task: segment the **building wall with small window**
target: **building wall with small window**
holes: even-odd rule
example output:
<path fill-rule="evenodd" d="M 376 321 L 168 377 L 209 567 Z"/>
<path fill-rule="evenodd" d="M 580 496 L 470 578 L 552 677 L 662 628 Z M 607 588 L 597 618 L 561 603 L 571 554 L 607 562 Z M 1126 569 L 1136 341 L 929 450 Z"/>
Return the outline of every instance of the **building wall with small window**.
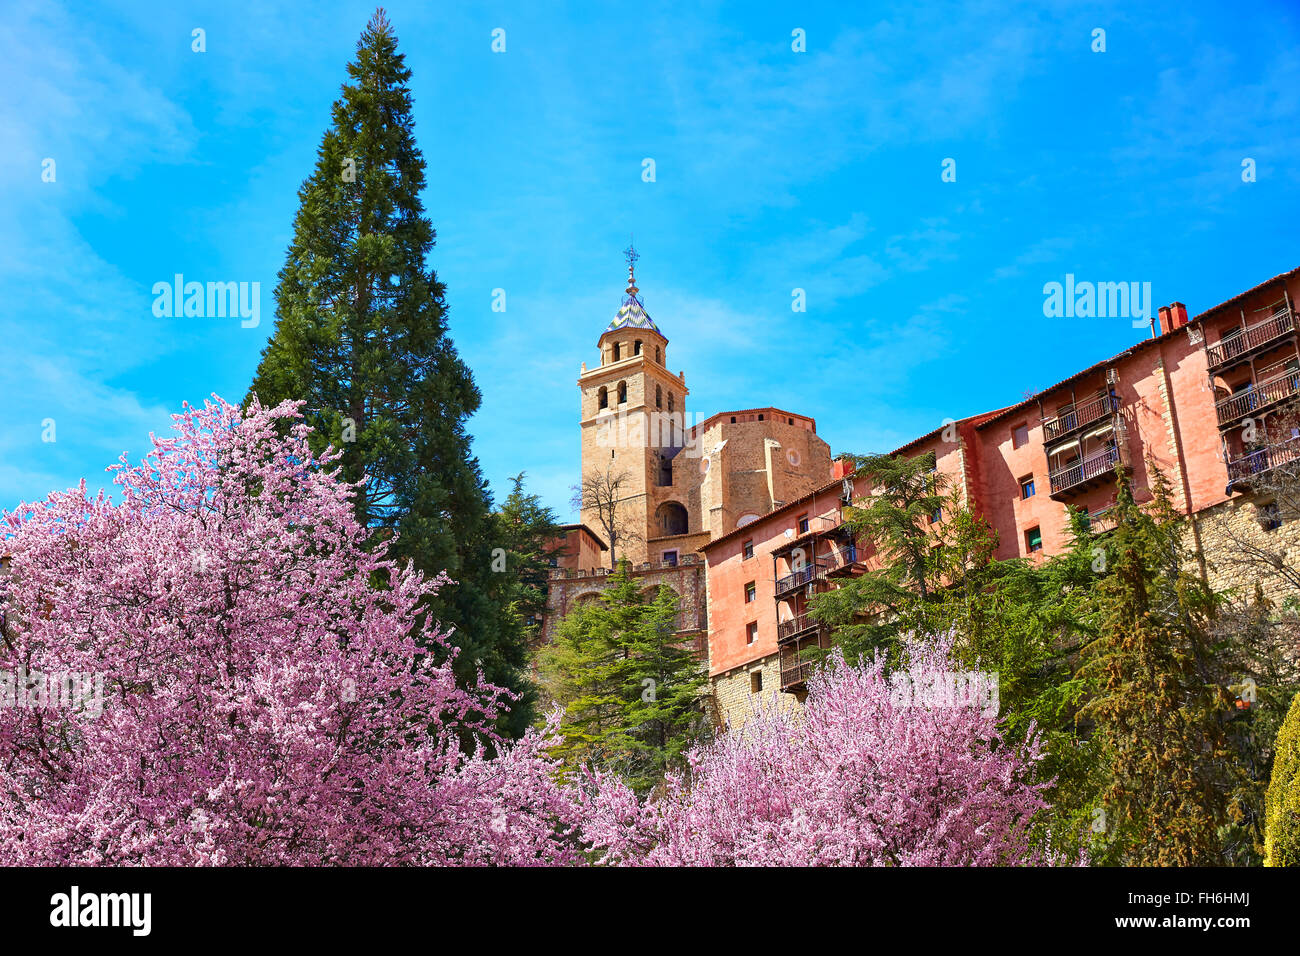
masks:
<path fill-rule="evenodd" d="M 732 730 L 743 728 L 751 719 L 760 701 L 769 707 L 775 700 L 776 706 L 791 709 L 800 707 L 800 702 L 794 695 L 779 693 L 779 658 L 775 653 L 717 675 L 711 680 L 715 709 L 722 723 Z M 755 691 L 755 676 L 762 687 Z"/>
<path fill-rule="evenodd" d="M 1289 580 L 1267 567 L 1263 555 L 1273 554 L 1287 567 L 1300 568 L 1300 519 L 1278 510 L 1275 502 L 1254 494 L 1244 494 L 1197 513 L 1185 536 L 1185 544 L 1191 550 L 1199 545 L 1206 561 L 1206 576 L 1209 584 L 1217 590 L 1232 590 L 1238 597 L 1250 599 L 1258 583 L 1270 600 L 1279 605 L 1289 597 L 1300 597 L 1300 593 Z M 1259 549 L 1252 554 L 1242 554 L 1246 549 Z"/>

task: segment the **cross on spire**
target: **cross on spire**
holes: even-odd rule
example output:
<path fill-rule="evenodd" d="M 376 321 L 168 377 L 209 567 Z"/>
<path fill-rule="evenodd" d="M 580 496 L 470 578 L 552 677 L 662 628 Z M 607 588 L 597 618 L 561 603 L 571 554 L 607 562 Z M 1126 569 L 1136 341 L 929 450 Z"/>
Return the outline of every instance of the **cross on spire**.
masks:
<path fill-rule="evenodd" d="M 636 285 L 634 275 L 635 262 L 641 257 L 634 247 L 633 243 L 623 252 L 628 263 L 628 285 L 626 291 L 628 295 L 635 297 L 639 290 Z"/>

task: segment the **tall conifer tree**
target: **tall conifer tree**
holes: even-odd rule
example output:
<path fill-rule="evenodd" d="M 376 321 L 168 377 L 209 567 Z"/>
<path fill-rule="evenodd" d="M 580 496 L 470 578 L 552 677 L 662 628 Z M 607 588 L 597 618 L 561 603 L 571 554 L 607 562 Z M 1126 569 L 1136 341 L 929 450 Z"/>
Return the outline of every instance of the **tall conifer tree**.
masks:
<path fill-rule="evenodd" d="M 1130 865 L 1220 865 L 1225 861 L 1217 832 L 1226 819 L 1227 795 L 1233 785 L 1234 766 L 1219 719 L 1226 707 L 1223 688 L 1211 683 L 1216 652 L 1206 639 L 1203 617 L 1212 600 L 1207 588 L 1187 571 L 1178 522 L 1170 504 L 1167 481 L 1156 471 L 1153 482 L 1154 500 L 1146 512 L 1136 504 L 1126 481 L 1120 480 L 1115 511 L 1117 526 L 1109 541 L 1109 571 L 1100 585 L 1101 635 L 1088 650 L 1090 659 L 1084 668 L 1096 681 L 1096 695 L 1083 710 L 1084 717 L 1094 720 L 1111 771 L 1102 795 L 1115 861 Z"/>
<path fill-rule="evenodd" d="M 452 640 L 462 649 L 454 667 L 461 681 L 472 684 L 480 667 L 487 681 L 524 691 L 526 651 L 521 622 L 498 597 L 506 576 L 493 566 L 491 500 L 465 429 L 465 421 L 480 405 L 480 393 L 448 334 L 444 287 L 426 261 L 436 237 L 419 196 L 425 185 L 425 162 L 415 142 L 410 77 L 391 25 L 381 8 L 368 23 L 320 146 L 316 168 L 300 188 L 294 235 L 276 290 L 277 324 L 250 389 L 266 404 L 301 398 L 317 444 L 333 443 L 344 451 L 342 469 L 348 481 L 368 476 L 365 492 L 354 500 L 357 514 L 378 540 L 398 536 L 392 552 L 430 574 L 445 570 L 456 583 L 441 590 L 427 611 L 456 630 Z M 505 721 L 503 729 L 518 736 L 532 718 L 526 698 Z"/>

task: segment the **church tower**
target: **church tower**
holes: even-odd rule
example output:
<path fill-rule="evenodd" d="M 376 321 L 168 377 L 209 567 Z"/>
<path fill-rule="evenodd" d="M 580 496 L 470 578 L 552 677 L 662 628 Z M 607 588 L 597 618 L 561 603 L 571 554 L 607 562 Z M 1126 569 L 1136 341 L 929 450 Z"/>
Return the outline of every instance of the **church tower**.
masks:
<path fill-rule="evenodd" d="M 585 482 L 591 477 L 607 485 L 612 480 L 621 482 L 617 495 L 616 520 L 625 539 L 616 543 L 616 556 L 636 564 L 647 561 L 652 538 L 687 533 L 691 522 L 683 505 L 678 512 L 670 503 L 653 504 L 660 496 L 654 489 L 672 485 L 672 460 L 685 442 L 685 400 L 688 393 L 683 372 L 674 375 L 667 370 L 667 340 L 646 311 L 635 280 L 636 250 L 630 246 L 625 252 L 628 263 L 628 283 L 620 309 L 598 339 L 601 363 L 590 370 L 583 362 L 578 384 L 581 393 L 582 473 Z M 604 537 L 609 533 L 595 508 L 583 507 L 580 520 Z"/>

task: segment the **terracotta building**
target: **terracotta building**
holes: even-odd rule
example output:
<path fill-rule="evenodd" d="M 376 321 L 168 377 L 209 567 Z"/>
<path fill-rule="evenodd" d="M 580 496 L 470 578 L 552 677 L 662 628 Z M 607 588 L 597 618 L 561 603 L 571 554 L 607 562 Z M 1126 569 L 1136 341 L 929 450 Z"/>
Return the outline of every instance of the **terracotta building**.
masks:
<path fill-rule="evenodd" d="M 1236 533 L 1275 535 L 1292 556 L 1300 560 L 1300 529 L 1269 518 L 1268 503 L 1251 492 L 1251 478 L 1300 456 L 1300 434 L 1291 417 L 1273 414 L 1300 391 L 1300 348 L 1295 311 L 1300 268 L 1268 280 L 1189 320 L 1182 302 L 1160 309 L 1149 338 L 1013 406 L 949 423 L 894 451 L 910 457 L 933 451 L 937 466 L 971 509 L 987 519 L 999 536 L 998 558 L 1059 553 L 1066 541 L 1067 505 L 1085 509 L 1100 528 L 1114 499 L 1115 465 L 1127 470 L 1138 501 L 1150 499 L 1150 461 L 1171 481 L 1175 506 L 1188 516 L 1190 542 L 1203 556 L 1202 572 L 1218 587 L 1247 584 L 1217 559 L 1216 537 L 1232 527 Z M 802 694 L 806 669 L 797 656 L 803 647 L 827 644 L 826 630 L 806 615 L 808 597 L 872 566 L 870 544 L 855 542 L 843 522 L 843 505 L 870 492 L 861 480 L 832 479 L 749 523 L 714 534 L 706 545 L 710 670 L 720 711 L 733 723 L 743 722 L 754 695 L 780 689 L 789 703 Z"/>

